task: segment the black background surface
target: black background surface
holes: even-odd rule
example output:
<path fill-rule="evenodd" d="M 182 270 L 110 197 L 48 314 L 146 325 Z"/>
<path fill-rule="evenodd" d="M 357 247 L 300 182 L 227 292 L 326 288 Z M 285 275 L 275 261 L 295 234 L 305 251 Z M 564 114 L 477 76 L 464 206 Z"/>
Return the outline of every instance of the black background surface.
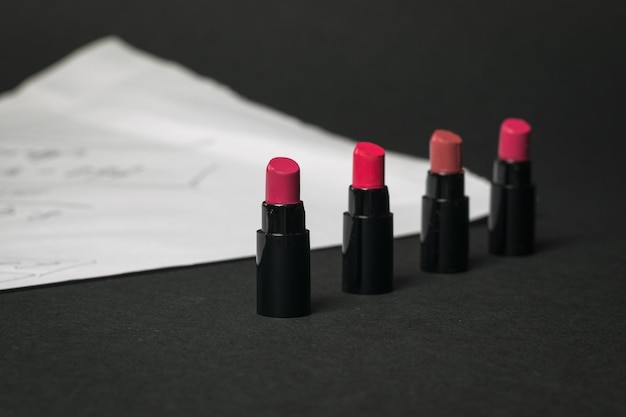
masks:
<path fill-rule="evenodd" d="M 624 1 L 569 2 L 565 1 L 284 1 L 55 1 L 3 1 L 0 13 L 0 91 L 5 91 L 87 42 L 114 33 L 138 47 L 176 61 L 228 85 L 245 96 L 352 139 L 376 141 L 390 150 L 427 157 L 428 136 L 436 128 L 452 129 L 464 137 L 464 165 L 489 178 L 501 119 L 510 116 L 526 117 L 533 126 L 534 176 L 539 190 L 537 255 L 511 259 L 488 256 L 484 221 L 471 228 L 471 270 L 464 274 L 439 276 L 419 272 L 419 238 L 396 240 L 396 292 L 380 296 L 357 296 L 340 293 L 340 248 L 312 252 L 313 315 L 298 320 L 268 319 L 255 315 L 254 259 L 143 273 L 0 293 L 0 416 L 82 415 L 409 415 L 626 415 L 626 274 L 625 169 L 626 17 Z"/>

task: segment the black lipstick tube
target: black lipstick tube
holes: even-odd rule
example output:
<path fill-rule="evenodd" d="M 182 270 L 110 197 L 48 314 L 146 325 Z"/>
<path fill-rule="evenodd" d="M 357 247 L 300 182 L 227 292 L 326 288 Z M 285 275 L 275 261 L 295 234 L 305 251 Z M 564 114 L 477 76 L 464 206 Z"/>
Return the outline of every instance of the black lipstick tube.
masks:
<path fill-rule="evenodd" d="M 528 255 L 534 253 L 535 229 L 535 187 L 532 183 L 531 176 L 531 166 L 530 161 L 515 162 L 496 159 L 493 168 L 490 208 L 490 215 L 488 220 L 489 240 L 489 252 L 497 255 L 516 256 Z"/>
<path fill-rule="evenodd" d="M 305 226 L 305 213 L 303 203 L 280 205 L 269 204 L 264 202 L 262 206 L 262 228 L 257 231 L 257 313 L 264 316 L 285 318 L 305 316 L 310 314 L 310 246 L 309 231 Z"/>
<path fill-rule="evenodd" d="M 439 273 L 454 273 L 466 271 L 468 267 L 469 235 L 469 199 L 464 192 L 464 173 L 442 174 L 433 173 L 429 171 L 426 184 L 426 193 L 422 200 L 421 262 L 421 269 L 426 272 Z"/>
<path fill-rule="evenodd" d="M 356 294 L 379 294 L 393 291 L 393 216 L 389 208 L 389 195 L 387 187 L 372 189 L 360 189 L 349 186 L 349 209 L 343 214 L 342 279 L 342 288 L 344 292 Z"/>

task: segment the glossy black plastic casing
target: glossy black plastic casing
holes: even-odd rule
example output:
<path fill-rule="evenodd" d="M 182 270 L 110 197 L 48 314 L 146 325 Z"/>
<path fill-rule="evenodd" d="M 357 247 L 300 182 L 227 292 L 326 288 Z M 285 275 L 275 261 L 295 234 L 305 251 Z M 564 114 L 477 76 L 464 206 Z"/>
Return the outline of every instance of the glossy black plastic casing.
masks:
<path fill-rule="evenodd" d="M 426 187 L 426 193 L 422 200 L 421 263 L 421 269 L 426 272 L 439 273 L 452 273 L 463 272 L 468 269 L 469 239 L 469 200 L 464 191 L 464 173 L 444 174 L 428 172 Z"/>
<path fill-rule="evenodd" d="M 488 222 L 489 238 L 489 250 L 491 254 L 510 256 L 517 256 L 528 255 L 534 253 L 535 231 L 535 187 L 532 183 L 531 176 L 531 166 L 530 161 L 515 162 L 497 159 L 494 163 L 491 191 L 490 214 Z"/>
<path fill-rule="evenodd" d="M 349 191 L 349 209 L 343 216 L 342 276 L 342 291 L 357 294 L 379 294 L 393 291 L 393 216 L 389 208 L 389 195 L 387 187 L 372 189 L 361 189 L 350 186 Z"/>
<path fill-rule="evenodd" d="M 264 202 L 262 206 L 262 228 L 257 231 L 257 254 L 256 258 L 257 272 L 257 313 L 264 316 L 285 318 L 304 316 L 310 314 L 310 245 L 309 232 L 305 226 L 305 213 L 303 203 L 283 205 L 268 204 Z"/>

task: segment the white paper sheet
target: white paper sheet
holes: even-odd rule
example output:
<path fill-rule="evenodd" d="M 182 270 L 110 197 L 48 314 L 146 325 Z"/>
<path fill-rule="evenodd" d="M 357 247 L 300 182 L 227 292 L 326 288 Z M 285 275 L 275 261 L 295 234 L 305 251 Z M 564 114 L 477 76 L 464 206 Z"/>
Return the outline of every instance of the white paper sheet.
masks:
<path fill-rule="evenodd" d="M 253 256 L 255 252 L 255 231 L 259 228 L 264 188 L 265 165 L 272 156 L 289 156 L 301 164 L 301 187 L 313 249 L 341 244 L 342 216 L 347 204 L 347 189 L 350 182 L 353 142 L 244 99 L 216 82 L 199 76 L 174 63 L 148 55 L 111 36 L 85 46 L 47 70 L 26 81 L 17 90 L 0 96 L 0 289 L 5 289 Z M 390 191 L 396 237 L 418 232 L 427 161 L 389 151 L 386 162 L 386 181 Z M 488 181 L 467 172 L 466 185 L 473 220 L 485 215 L 488 209 Z"/>

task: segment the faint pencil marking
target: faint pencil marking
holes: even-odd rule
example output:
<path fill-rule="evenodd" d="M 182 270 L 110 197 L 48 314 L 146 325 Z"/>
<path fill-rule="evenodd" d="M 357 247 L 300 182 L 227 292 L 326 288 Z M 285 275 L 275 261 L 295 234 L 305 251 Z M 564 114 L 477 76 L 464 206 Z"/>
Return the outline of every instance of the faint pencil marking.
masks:
<path fill-rule="evenodd" d="M 51 274 L 66 270 L 80 267 L 97 263 L 96 259 L 79 264 L 76 264 L 67 266 L 51 271 L 40 274 L 38 275 L 41 276 L 49 275 Z"/>
<path fill-rule="evenodd" d="M 23 200 L 8 200 L 0 199 L 0 203 L 10 205 L 16 206 L 20 205 L 39 206 L 56 207 L 70 209 L 93 209 L 93 206 L 89 204 L 81 203 L 70 202 L 45 200 L 41 201 Z"/>
<path fill-rule="evenodd" d="M 216 166 L 213 164 L 205 168 L 199 173 L 189 181 L 188 185 L 193 188 L 197 187 L 211 172 L 215 171 Z"/>

